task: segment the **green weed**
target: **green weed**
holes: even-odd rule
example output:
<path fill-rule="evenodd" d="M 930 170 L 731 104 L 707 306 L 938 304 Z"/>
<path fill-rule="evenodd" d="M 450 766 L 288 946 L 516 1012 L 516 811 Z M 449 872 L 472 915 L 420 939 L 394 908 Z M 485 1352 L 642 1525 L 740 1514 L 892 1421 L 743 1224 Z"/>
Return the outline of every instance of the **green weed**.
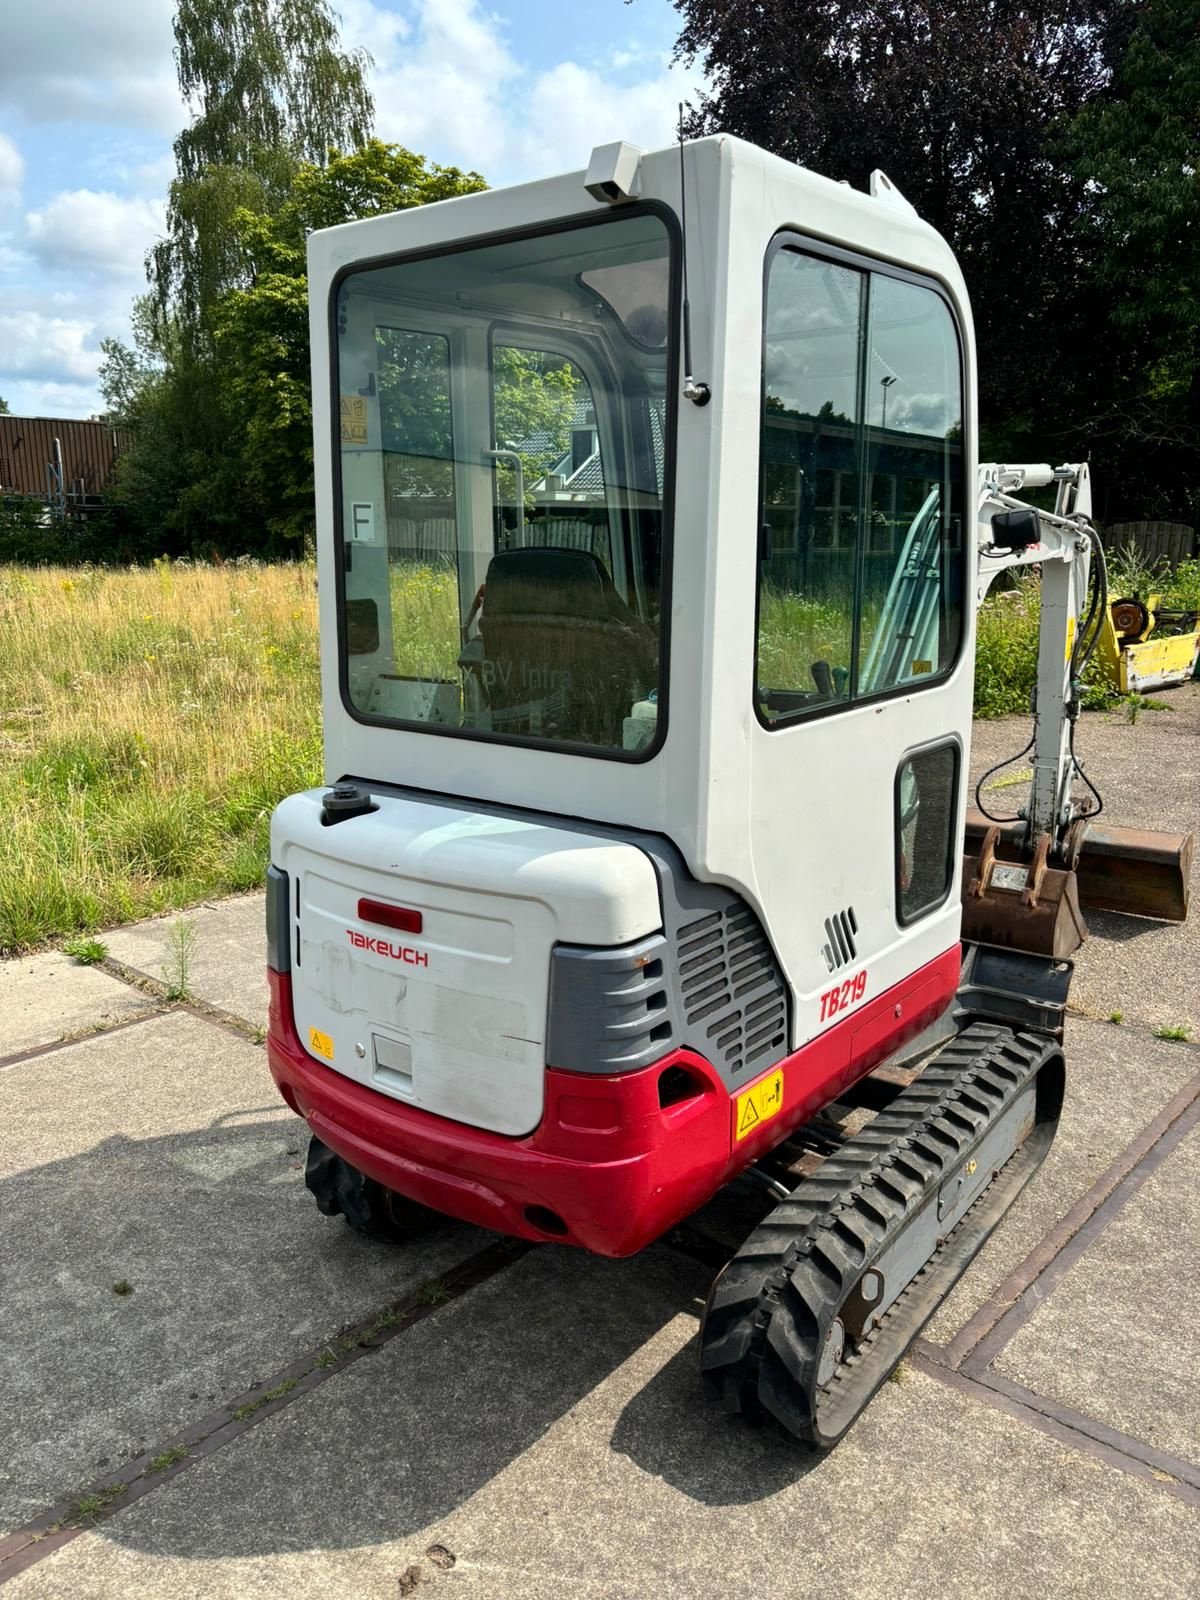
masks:
<path fill-rule="evenodd" d="M 168 999 L 172 1001 L 184 1001 L 191 997 L 192 967 L 198 936 L 195 924 L 183 918 L 178 918 L 173 922 L 168 934 L 168 952 L 162 971 Z"/>
<path fill-rule="evenodd" d="M 1172 710 L 1173 708 L 1168 702 L 1144 696 L 1139 693 L 1131 693 L 1125 697 L 1123 703 L 1125 707 L 1128 722 L 1132 725 L 1136 723 L 1139 715 L 1143 710 L 1155 711 Z"/>
<path fill-rule="evenodd" d="M 104 961 L 108 955 L 108 946 L 98 939 L 87 937 L 79 937 L 65 942 L 62 948 L 65 953 L 81 965 L 93 965 Z"/>
<path fill-rule="evenodd" d="M 1192 1029 L 1188 1026 L 1182 1025 L 1157 1026 L 1153 1031 L 1154 1037 L 1161 1040 L 1175 1042 L 1185 1042 L 1190 1040 Z"/>
<path fill-rule="evenodd" d="M 78 1521 L 93 1518 L 126 1492 L 126 1485 L 112 1484 L 81 1497 L 71 1505 L 69 1512 L 70 1521 Z"/>

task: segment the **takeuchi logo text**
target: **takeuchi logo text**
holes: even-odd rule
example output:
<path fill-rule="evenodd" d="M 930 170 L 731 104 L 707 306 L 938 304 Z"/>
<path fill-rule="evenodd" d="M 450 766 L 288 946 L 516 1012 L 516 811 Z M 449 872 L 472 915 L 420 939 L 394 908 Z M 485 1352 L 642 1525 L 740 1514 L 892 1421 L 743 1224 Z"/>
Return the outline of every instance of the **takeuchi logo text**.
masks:
<path fill-rule="evenodd" d="M 354 948 L 369 950 L 379 955 L 411 965 L 425 967 L 429 966 L 429 956 L 427 952 L 393 943 L 389 940 L 373 937 L 354 930 L 346 930 L 350 943 Z"/>

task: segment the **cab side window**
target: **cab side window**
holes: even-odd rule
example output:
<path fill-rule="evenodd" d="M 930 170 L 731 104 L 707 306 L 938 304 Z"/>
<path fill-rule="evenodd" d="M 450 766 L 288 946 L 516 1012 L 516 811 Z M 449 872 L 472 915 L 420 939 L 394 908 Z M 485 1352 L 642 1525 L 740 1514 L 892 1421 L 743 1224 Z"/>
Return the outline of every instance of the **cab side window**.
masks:
<path fill-rule="evenodd" d="M 932 288 L 786 247 L 776 248 L 769 268 L 765 335 L 755 696 L 759 717 L 769 725 L 934 681 L 953 665 L 962 631 L 962 377 L 956 332 L 947 305 Z"/>

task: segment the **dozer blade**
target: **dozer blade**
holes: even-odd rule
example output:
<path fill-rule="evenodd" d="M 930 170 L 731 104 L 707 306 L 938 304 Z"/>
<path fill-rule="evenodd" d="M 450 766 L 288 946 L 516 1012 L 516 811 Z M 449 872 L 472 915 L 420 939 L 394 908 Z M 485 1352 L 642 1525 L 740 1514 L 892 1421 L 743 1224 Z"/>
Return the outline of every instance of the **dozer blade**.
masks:
<path fill-rule="evenodd" d="M 1089 823 L 1079 854 L 1076 870 L 1081 903 L 1086 907 L 1174 921 L 1186 920 L 1189 903 L 1189 879 L 1195 836 L 1109 826 Z"/>
<path fill-rule="evenodd" d="M 1174 921 L 1186 920 L 1189 906 L 1189 881 L 1194 845 L 1194 835 L 1141 830 L 1094 823 L 1077 825 L 1075 873 L 1079 904 L 1086 909 L 1109 910 L 1131 915 Z M 1023 823 L 999 824 L 995 855 L 1000 862 L 1020 862 L 1023 858 Z M 964 842 L 969 856 L 977 855 L 992 824 L 979 811 L 967 809 Z"/>

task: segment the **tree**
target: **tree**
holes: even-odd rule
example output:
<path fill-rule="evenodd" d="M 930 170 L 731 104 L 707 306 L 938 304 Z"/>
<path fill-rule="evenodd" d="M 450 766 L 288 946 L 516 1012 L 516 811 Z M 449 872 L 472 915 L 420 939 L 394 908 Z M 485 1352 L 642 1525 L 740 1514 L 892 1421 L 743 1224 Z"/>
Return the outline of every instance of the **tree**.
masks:
<path fill-rule="evenodd" d="M 1117 382 L 1104 386 L 1087 411 L 1088 431 L 1119 458 L 1130 510 L 1140 515 L 1195 516 L 1200 513 L 1200 122 L 1200 0 L 1148 0 L 1108 95 L 1084 108 L 1067 131 L 1062 147 L 1088 188 L 1082 235 L 1082 258 L 1090 289 L 1097 301 Z"/>
<path fill-rule="evenodd" d="M 712 87 L 690 114 L 690 133 L 725 129 L 832 177 L 865 188 L 872 168 L 882 167 L 956 251 L 970 289 L 980 355 L 981 411 L 985 424 L 1007 424 L 1010 433 L 1045 417 L 1060 351 L 1087 332 L 1072 296 L 1079 279 L 1074 226 L 1085 202 L 1086 180 L 1055 152 L 1052 131 L 1103 90 L 1131 28 L 1136 0 L 1048 0 L 1036 7 L 1010 0 L 850 0 L 845 4 L 797 4 L 795 0 L 674 0 L 683 18 L 679 55 L 702 60 Z"/>
<path fill-rule="evenodd" d="M 287 190 L 300 162 L 323 167 L 332 148 L 361 145 L 370 133 L 374 105 L 364 77 L 369 59 L 363 51 L 341 52 L 335 19 L 326 0 L 177 0 L 174 28 L 179 86 L 196 115 L 175 141 L 177 176 L 170 187 L 167 237 L 151 251 L 149 265 L 162 315 L 174 314 L 189 347 L 204 343 L 204 315 L 226 288 L 248 280 L 233 221 L 239 210 L 269 211 Z"/>
<path fill-rule="evenodd" d="M 2 397 L 0 397 L 0 415 L 6 415 L 10 414 L 10 409 L 7 401 Z"/>
<path fill-rule="evenodd" d="M 148 385 L 157 365 L 150 354 L 153 342 L 149 330 L 153 324 L 153 311 L 146 297 L 140 297 L 134 304 L 132 319 L 135 345 L 129 345 L 111 336 L 100 340 L 102 359 L 98 372 L 98 386 L 105 406 L 104 419 L 115 425 L 125 426 L 136 422 Z"/>
<path fill-rule="evenodd" d="M 308 231 L 379 212 L 398 210 L 486 187 L 480 175 L 433 165 L 403 148 L 371 139 L 362 149 L 344 155 L 334 152 L 325 166 L 301 163 L 279 208 L 271 214 L 240 210 L 233 219 L 234 235 L 252 273 L 250 285 L 229 290 L 215 306 L 212 317 L 217 365 L 225 375 L 226 418 L 241 471 L 239 503 L 245 525 L 262 531 L 275 548 L 296 551 L 311 539 L 313 524 L 312 435 L 305 241 Z"/>

